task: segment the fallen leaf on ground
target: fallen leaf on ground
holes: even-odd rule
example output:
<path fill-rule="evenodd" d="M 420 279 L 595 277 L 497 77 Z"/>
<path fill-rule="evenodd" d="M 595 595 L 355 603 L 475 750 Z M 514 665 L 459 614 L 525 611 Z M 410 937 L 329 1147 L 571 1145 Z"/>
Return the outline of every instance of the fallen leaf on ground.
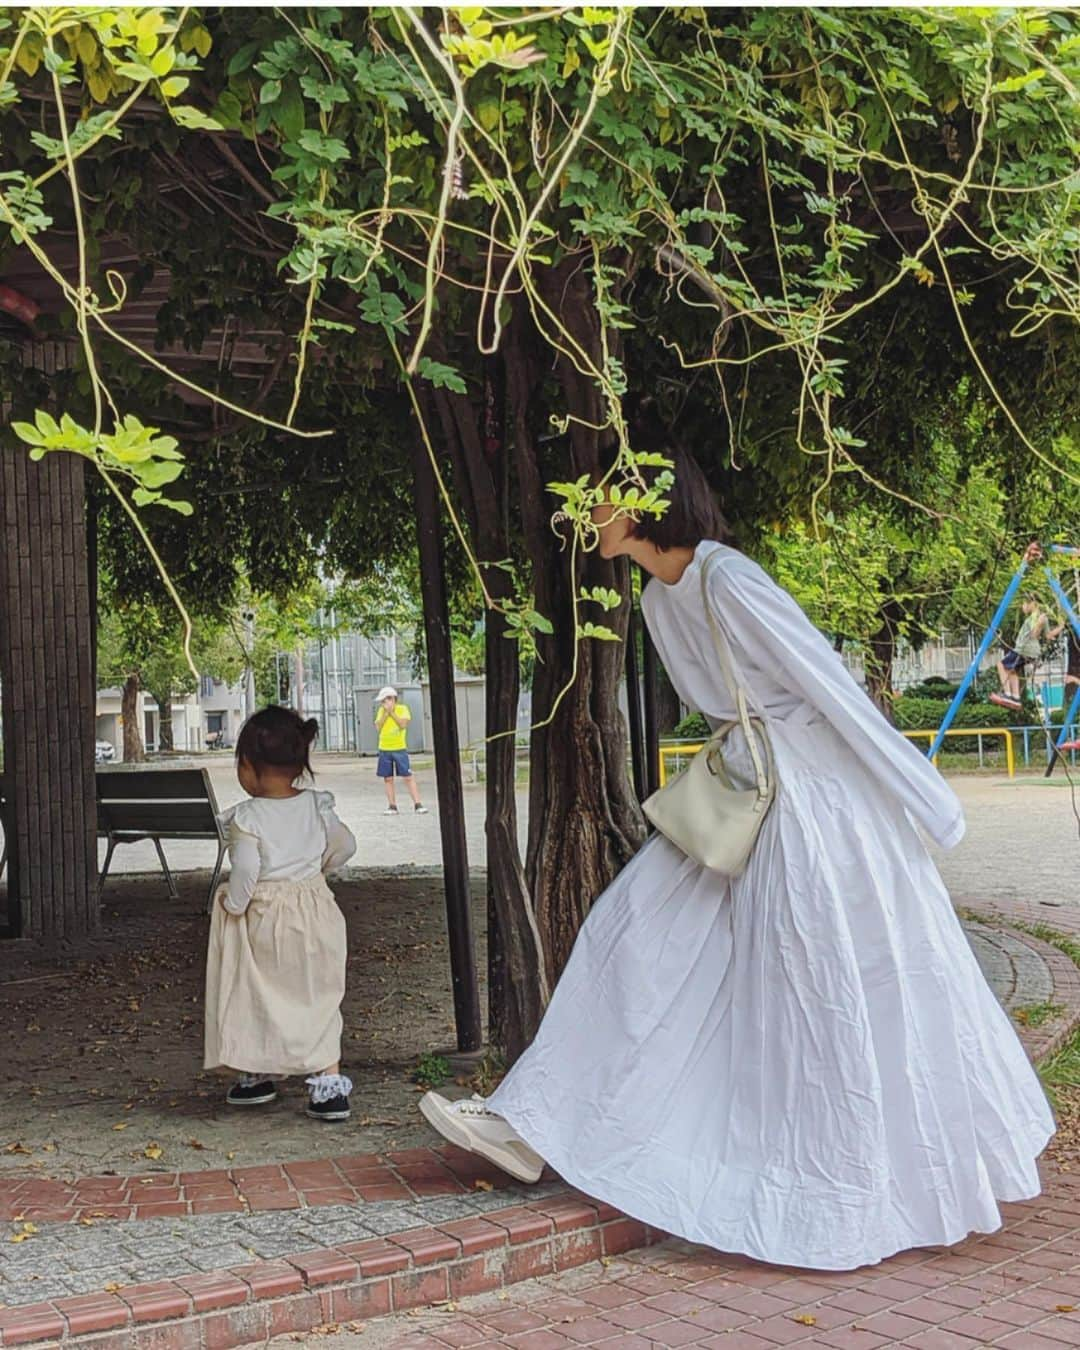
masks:
<path fill-rule="evenodd" d="M 482 1178 L 476 1178 L 473 1183 L 473 1189 L 478 1191 L 491 1192 L 493 1189 L 493 1183 Z"/>
<path fill-rule="evenodd" d="M 113 1131 L 122 1131 L 128 1128 L 130 1122 L 120 1122 L 113 1125 Z"/>
<path fill-rule="evenodd" d="M 195 1150 L 205 1151 L 206 1147 L 201 1141 L 195 1138 L 187 1140 L 187 1146 Z"/>
<path fill-rule="evenodd" d="M 10 1154 L 24 1154 L 28 1155 L 33 1151 L 20 1142 L 12 1142 L 5 1146 L 3 1152 Z"/>
<path fill-rule="evenodd" d="M 1070 1313 L 1076 1310 L 1075 1305 L 1069 1304 L 1061 1304 L 1055 1306 L 1055 1311 L 1059 1313 Z"/>
<path fill-rule="evenodd" d="M 104 1291 L 110 1293 L 117 1293 L 121 1287 L 120 1283 L 116 1281 L 112 1281 L 104 1285 Z"/>
<path fill-rule="evenodd" d="M 792 1316 L 791 1320 L 799 1324 L 807 1326 L 812 1326 L 817 1324 L 817 1320 L 814 1316 L 807 1314 L 800 1314 Z"/>
<path fill-rule="evenodd" d="M 152 1142 L 143 1150 L 143 1155 L 149 1159 L 154 1160 L 160 1159 L 163 1155 L 164 1149 L 156 1143 Z"/>

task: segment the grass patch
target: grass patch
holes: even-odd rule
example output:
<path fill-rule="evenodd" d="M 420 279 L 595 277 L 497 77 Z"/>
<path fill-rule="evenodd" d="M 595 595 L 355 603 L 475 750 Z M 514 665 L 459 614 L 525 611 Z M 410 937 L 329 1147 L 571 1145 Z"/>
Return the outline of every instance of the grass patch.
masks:
<path fill-rule="evenodd" d="M 1080 1025 L 1071 1034 L 1063 1046 L 1038 1066 L 1038 1073 L 1056 1112 L 1060 1113 L 1062 1103 L 1057 1089 L 1080 1087 Z M 1080 968 L 1080 942 L 1044 924 L 1029 924 L 1014 921 L 1010 926 L 1048 943 L 1069 957 Z"/>
<path fill-rule="evenodd" d="M 1011 1010 L 1011 1015 L 1016 1022 L 1025 1027 L 1038 1028 L 1064 1012 L 1064 1006 L 1048 1001 L 1044 1001 L 1025 1005 L 1021 1005 Z"/>
<path fill-rule="evenodd" d="M 506 1065 L 500 1054 L 489 1049 L 479 1063 L 469 1083 L 475 1093 L 485 1098 L 491 1095 L 502 1080 L 506 1073 Z"/>
<path fill-rule="evenodd" d="M 1080 1088 L 1080 1026 L 1077 1026 L 1060 1049 L 1037 1066 L 1037 1071 L 1056 1113 L 1060 1115 L 1063 1103 L 1057 1090 Z M 956 912 L 962 921 L 980 923 L 987 926 L 1016 930 L 1037 938 L 1065 954 L 1080 969 L 1080 941 L 1043 923 L 1031 924 L 1011 919 L 1005 921 L 1001 916 L 985 915 L 964 907 L 958 907 Z M 1024 1021 L 1018 1014 L 1027 1012 L 1029 1020 L 1033 1012 L 1038 1016 L 1048 1009 L 1062 1010 L 1059 1005 L 1046 1003 L 1015 1010 L 1014 1017 L 1024 1025 L 1037 1026 L 1053 1013 L 1049 1012 L 1038 1021 Z"/>
<path fill-rule="evenodd" d="M 412 1075 L 412 1081 L 422 1087 L 429 1090 L 436 1089 L 448 1081 L 452 1074 L 451 1066 L 445 1058 L 430 1052 L 420 1056 Z"/>

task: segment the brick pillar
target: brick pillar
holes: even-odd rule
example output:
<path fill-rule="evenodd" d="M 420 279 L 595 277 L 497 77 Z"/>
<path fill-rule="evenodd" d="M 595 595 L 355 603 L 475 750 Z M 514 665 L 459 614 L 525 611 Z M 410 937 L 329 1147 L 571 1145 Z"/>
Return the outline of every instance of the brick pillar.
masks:
<path fill-rule="evenodd" d="M 2 681 L 4 822 L 8 853 L 8 931 L 16 937 L 70 938 L 94 929 L 98 924 L 93 750 L 96 706 L 93 672 L 83 461 L 74 455 L 56 451 L 34 464 L 23 447 L 0 448 L 0 677 Z"/>

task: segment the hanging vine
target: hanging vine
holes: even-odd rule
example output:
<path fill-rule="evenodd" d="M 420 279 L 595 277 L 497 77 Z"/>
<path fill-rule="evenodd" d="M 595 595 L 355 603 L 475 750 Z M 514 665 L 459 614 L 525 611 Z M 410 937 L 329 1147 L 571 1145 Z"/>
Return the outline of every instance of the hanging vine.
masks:
<path fill-rule="evenodd" d="M 185 612 L 140 516 L 146 508 L 191 509 L 164 492 L 184 471 L 183 447 L 115 401 L 96 355 L 99 342 L 117 345 L 241 420 L 306 439 L 330 433 L 302 429 L 305 386 L 319 343 L 382 340 L 407 394 L 462 548 L 471 559 L 486 601 L 524 641 L 552 626 L 519 583 L 510 598 L 494 598 L 448 486 L 415 382 L 462 394 L 469 374 L 431 353 L 431 336 L 456 308 L 474 323 L 477 356 L 499 350 L 512 301 L 522 301 L 548 349 L 598 391 L 605 416 L 592 422 L 571 406 L 556 413 L 557 429 L 586 425 L 613 445 L 606 474 L 551 483 L 572 567 L 598 543 L 590 512 L 605 497 L 622 513 L 663 512 L 666 465 L 633 450 L 620 407 L 628 385 L 622 349 L 639 322 L 626 292 L 630 275 L 658 276 L 687 317 L 658 335 L 688 379 L 708 373 L 726 410 L 745 408 L 756 373 L 792 359 L 800 373 L 789 452 L 817 465 L 812 516 L 840 473 L 918 509 L 920 501 L 876 473 L 872 451 L 843 417 L 852 378 L 846 333 L 905 286 L 943 286 L 974 370 L 1030 455 L 1069 481 L 1080 482 L 1076 453 L 1030 434 L 984 360 L 967 315 L 974 299 L 973 258 L 1007 274 L 1010 332 L 1021 342 L 1080 316 L 1080 100 L 1080 21 L 1068 10 L 721 11 L 708 9 L 408 7 L 264 12 L 255 35 L 241 42 L 224 9 L 9 9 L 0 61 L 0 107 L 7 119 L 32 95 L 50 129 L 31 136 L 39 163 L 0 172 L 0 220 L 56 283 L 72 312 L 94 411 L 88 426 L 61 409 L 14 428 L 36 455 L 63 448 L 91 459 L 154 556 L 166 588 Z M 123 333 L 124 281 L 94 291 L 79 165 L 122 139 L 136 116 L 168 119 L 192 145 L 214 136 L 255 152 L 251 165 L 228 153 L 261 194 L 267 217 L 292 231 L 279 266 L 301 298 L 287 411 L 276 421 L 196 384 Z M 544 294 L 543 278 L 569 258 L 589 273 L 600 335 L 593 346 Z M 53 258 L 45 196 L 61 178 L 78 242 L 74 276 Z M 579 640 L 615 636 L 580 607 L 611 608 L 613 594 L 574 588 L 572 624 Z M 741 412 L 728 416 L 729 464 L 739 465 Z"/>

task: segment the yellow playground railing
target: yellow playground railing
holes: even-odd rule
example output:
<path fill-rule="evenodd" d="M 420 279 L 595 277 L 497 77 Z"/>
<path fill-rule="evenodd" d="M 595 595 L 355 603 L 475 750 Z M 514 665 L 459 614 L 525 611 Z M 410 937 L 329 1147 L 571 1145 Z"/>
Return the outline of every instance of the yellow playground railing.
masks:
<path fill-rule="evenodd" d="M 675 745 L 663 745 L 659 747 L 659 781 L 661 788 L 667 783 L 669 775 L 668 764 L 668 759 L 690 758 L 703 747 L 705 743 L 698 743 L 682 743 Z"/>
<path fill-rule="evenodd" d="M 1004 737 L 1007 773 L 1010 778 L 1015 776 L 1015 759 L 1013 735 L 1009 729 L 1000 727 L 983 727 L 979 728 L 951 728 L 945 732 L 946 737 L 965 736 L 979 738 L 987 736 Z M 905 737 L 914 738 L 926 737 L 931 743 L 937 734 L 936 730 L 909 730 L 902 733 Z"/>
<path fill-rule="evenodd" d="M 965 736 L 979 738 L 986 736 L 1003 737 L 1005 744 L 1007 774 L 1010 778 L 1015 776 L 1015 757 L 1013 735 L 1009 729 L 998 727 L 966 728 L 949 729 L 946 733 L 947 737 Z M 704 742 L 659 746 L 659 785 L 664 787 L 669 777 L 669 760 L 687 759 L 704 747 Z M 912 739 L 925 737 L 931 742 L 936 734 L 936 730 L 908 730 L 901 734 Z"/>

